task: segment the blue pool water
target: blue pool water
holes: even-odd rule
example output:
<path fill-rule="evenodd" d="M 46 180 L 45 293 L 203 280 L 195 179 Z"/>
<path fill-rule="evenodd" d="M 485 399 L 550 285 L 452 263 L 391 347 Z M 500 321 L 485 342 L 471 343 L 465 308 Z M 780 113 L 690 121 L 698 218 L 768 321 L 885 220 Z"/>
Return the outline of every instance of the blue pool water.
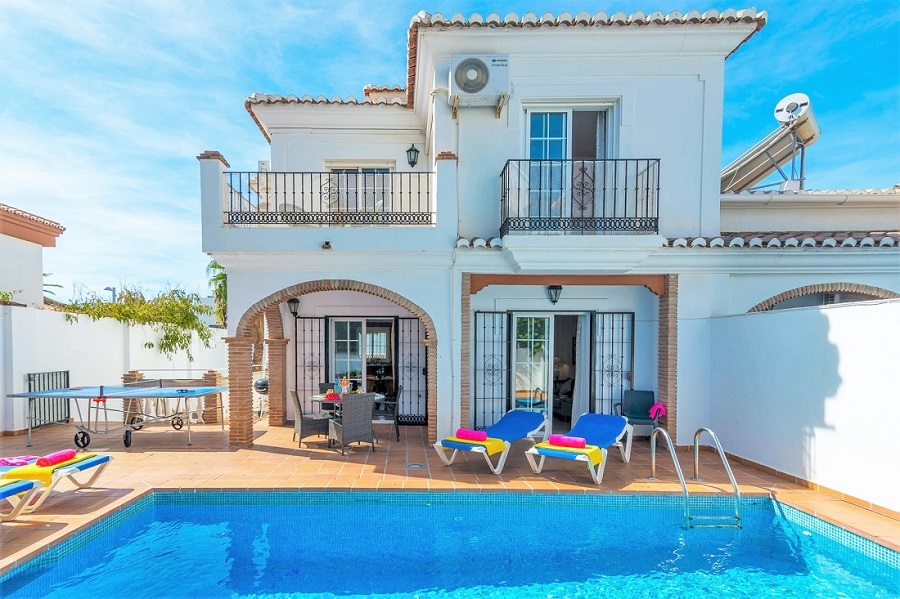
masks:
<path fill-rule="evenodd" d="M 492 598 L 589 599 L 640 597 L 900 597 L 900 560 L 897 553 L 765 498 L 743 500 L 743 529 L 683 529 L 681 497 L 649 497 L 431 493 L 156 493 L 1 578 L 0 593 L 4 599 L 25 597 L 232 598 Z M 720 498 L 693 498 L 695 511 L 727 514 L 733 504 Z"/>

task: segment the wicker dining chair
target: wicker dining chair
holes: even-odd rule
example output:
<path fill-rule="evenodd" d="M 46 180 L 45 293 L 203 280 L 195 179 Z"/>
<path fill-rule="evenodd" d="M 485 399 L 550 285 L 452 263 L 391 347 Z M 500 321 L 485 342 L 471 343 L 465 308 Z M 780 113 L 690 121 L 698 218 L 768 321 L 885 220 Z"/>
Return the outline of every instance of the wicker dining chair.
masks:
<path fill-rule="evenodd" d="M 347 394 L 343 396 L 340 417 L 329 421 L 328 441 L 333 441 L 340 445 L 342 456 L 346 446 L 353 442 L 368 442 L 374 452 L 374 433 L 372 424 L 375 393 L 366 393 L 364 394 Z"/>
<path fill-rule="evenodd" d="M 316 435 L 328 435 L 330 414 L 326 412 L 321 412 L 309 414 L 304 414 L 297 391 L 293 389 L 289 389 L 289 395 L 292 401 L 295 415 L 294 426 L 294 433 L 293 438 L 298 440 L 298 447 L 300 447 L 304 438 Z"/>
<path fill-rule="evenodd" d="M 399 400 L 402 393 L 403 386 L 399 384 L 396 394 L 392 395 L 386 395 L 384 399 L 375 402 L 375 408 L 373 412 L 373 425 L 380 425 L 387 424 L 393 426 L 398 442 L 400 438 L 398 414 L 399 406 Z M 376 442 L 378 439 L 377 430 L 375 436 Z"/>

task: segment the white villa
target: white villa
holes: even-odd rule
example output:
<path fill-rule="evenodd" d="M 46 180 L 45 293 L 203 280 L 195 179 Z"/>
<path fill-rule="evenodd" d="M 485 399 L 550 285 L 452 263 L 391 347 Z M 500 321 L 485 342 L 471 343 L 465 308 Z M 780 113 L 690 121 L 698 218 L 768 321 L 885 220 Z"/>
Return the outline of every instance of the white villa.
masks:
<path fill-rule="evenodd" d="M 816 461 L 863 437 L 862 425 L 841 429 L 832 440 L 828 401 L 851 406 L 873 381 L 869 374 L 849 372 L 834 334 L 862 335 L 897 324 L 900 292 L 900 194 L 897 189 L 854 191 L 721 191 L 724 61 L 766 24 L 767 13 L 751 10 L 715 12 L 452 16 L 419 12 L 409 24 L 406 86 L 367 86 L 359 99 L 253 93 L 244 105 L 272 150 L 254 169 L 233 170 L 216 150 L 200 154 L 203 249 L 228 270 L 228 335 L 231 445 L 252 445 L 250 322 L 266 313 L 271 424 L 294 420 L 284 398 L 291 387 L 305 399 L 339 376 L 361 389 L 399 394 L 401 424 L 426 426 L 432 442 L 462 426 L 484 428 L 513 406 L 546 410 L 555 432 L 565 432 L 583 412 L 613 413 L 627 389 L 651 390 L 668 411 L 660 422 L 678 445 L 690 445 L 698 427 L 713 427 L 730 452 L 792 476 L 839 486 Z M 773 456 L 768 447 L 774 435 L 820 457 Z M 882 492 L 845 481 L 843 488 L 884 506 L 897 502 Z M 896 349 L 866 361 L 872 369 L 896 370 Z M 867 311 L 864 315 L 835 310 L 842 300 Z M 870 347 L 856 336 L 843 347 Z M 885 406 L 866 407 L 867 420 Z"/>

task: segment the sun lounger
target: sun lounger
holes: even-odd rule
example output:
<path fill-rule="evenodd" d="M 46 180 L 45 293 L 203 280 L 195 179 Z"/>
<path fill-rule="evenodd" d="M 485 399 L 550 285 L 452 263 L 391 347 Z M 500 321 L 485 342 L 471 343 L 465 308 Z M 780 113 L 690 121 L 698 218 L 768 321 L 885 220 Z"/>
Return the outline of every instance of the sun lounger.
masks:
<path fill-rule="evenodd" d="M 533 442 L 542 429 L 546 430 L 546 417 L 541 413 L 525 410 L 514 409 L 505 414 L 498 422 L 484 430 L 487 438 L 483 441 L 464 439 L 454 436 L 445 438 L 435 443 L 434 447 L 443 462 L 447 465 L 452 465 L 459 451 L 467 451 L 481 454 L 494 474 L 501 474 L 512 442 L 529 437 Z M 490 456 L 500 453 L 496 466 L 491 461 Z M 449 458 L 444 450 L 452 450 Z"/>
<path fill-rule="evenodd" d="M 633 428 L 624 417 L 616 415 L 584 414 L 579 419 L 574 427 L 565 436 L 569 438 L 584 439 L 585 447 L 563 446 L 546 442 L 538 443 L 525 452 L 532 469 L 535 473 L 541 473 L 545 458 L 550 457 L 575 461 L 585 463 L 595 484 L 601 484 L 608 453 L 606 448 L 614 445 L 619 448 L 623 461 L 627 463 L 630 459 L 633 432 Z M 627 433 L 627 440 L 623 445 L 623 438 Z"/>
<path fill-rule="evenodd" d="M 0 499 L 5 499 L 12 506 L 10 511 L 6 513 L 0 512 L 0 522 L 3 522 L 15 519 L 28 505 L 34 496 L 42 486 L 42 482 L 30 480 L 0 479 Z"/>
<path fill-rule="evenodd" d="M 40 467 L 33 462 L 23 466 L 8 466 L 0 467 L 0 480 L 19 480 L 38 481 L 43 485 L 39 490 L 22 509 L 22 513 L 30 513 L 39 508 L 59 482 L 65 479 L 69 480 L 79 488 L 87 488 L 91 486 L 107 467 L 112 458 L 108 455 L 90 454 L 82 454 L 70 460 L 52 466 Z M 78 474 L 92 469 L 96 469 L 87 481 L 81 482 L 74 477 Z"/>

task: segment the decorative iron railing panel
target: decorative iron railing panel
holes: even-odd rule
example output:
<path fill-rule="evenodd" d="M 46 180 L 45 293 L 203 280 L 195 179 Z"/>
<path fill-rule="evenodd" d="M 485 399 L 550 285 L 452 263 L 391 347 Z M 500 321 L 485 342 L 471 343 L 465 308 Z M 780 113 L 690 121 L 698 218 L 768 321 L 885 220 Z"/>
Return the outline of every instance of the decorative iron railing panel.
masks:
<path fill-rule="evenodd" d="M 225 213 L 225 224 L 245 226 L 291 225 L 296 226 L 428 226 L 436 224 L 435 206 L 432 197 L 432 173 L 391 172 L 236 172 L 225 172 L 226 182 L 227 206 Z"/>
<path fill-rule="evenodd" d="M 398 398 L 398 419 L 400 424 L 427 425 L 427 406 L 428 402 L 427 385 L 427 350 L 424 344 L 424 329 L 419 318 L 398 318 L 396 376 L 403 387 L 402 392 Z"/>
<path fill-rule="evenodd" d="M 659 159 L 561 160 L 517 160 L 507 160 L 501 175 L 501 235 L 552 232 L 567 234 L 653 234 L 658 232 L 659 178 Z"/>
<path fill-rule="evenodd" d="M 473 343 L 473 382 L 472 386 L 474 426 L 479 430 L 496 423 L 509 409 L 511 404 L 510 383 L 511 370 L 509 348 L 510 315 L 506 312 L 475 312 Z"/>
<path fill-rule="evenodd" d="M 593 411 L 605 414 L 612 414 L 616 403 L 621 403 L 623 391 L 633 387 L 634 313 L 595 313 L 593 325 L 592 361 L 591 376 L 593 383 L 592 397 L 594 401 Z"/>
<path fill-rule="evenodd" d="M 64 397 L 54 397 L 50 398 L 40 398 L 32 399 L 34 412 L 33 429 L 52 423 L 67 423 L 70 418 L 70 408 L 69 399 Z M 27 373 L 28 391 L 31 392 L 69 388 L 69 371 L 49 371 L 51 372 Z"/>
<path fill-rule="evenodd" d="M 327 371 L 328 357 L 327 323 L 325 317 L 299 317 L 295 319 L 296 329 L 296 341 L 295 345 L 297 370 L 296 377 L 298 395 L 304 409 L 307 413 L 320 409 L 320 405 L 313 405 L 309 397 L 319 392 L 319 384 L 329 382 L 330 378 Z"/>

